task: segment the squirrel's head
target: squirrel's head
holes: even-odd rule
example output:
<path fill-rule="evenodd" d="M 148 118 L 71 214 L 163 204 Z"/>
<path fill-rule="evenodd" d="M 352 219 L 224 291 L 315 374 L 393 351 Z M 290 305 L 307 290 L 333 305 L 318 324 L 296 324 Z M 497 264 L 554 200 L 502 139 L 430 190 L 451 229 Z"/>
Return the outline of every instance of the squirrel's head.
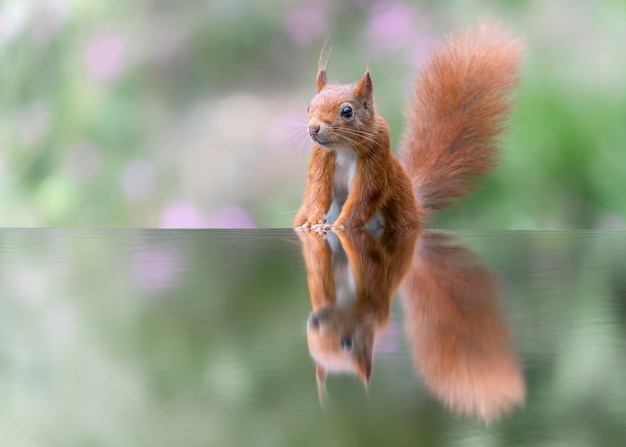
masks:
<path fill-rule="evenodd" d="M 323 400 L 323 390 L 327 372 L 356 374 L 367 389 L 372 370 L 372 360 L 373 348 L 378 328 L 372 318 L 364 318 L 352 309 L 345 309 L 334 307 L 326 307 L 311 313 L 307 323 L 307 342 L 310 354 L 316 363 L 316 374 L 319 397 Z"/>
<path fill-rule="evenodd" d="M 373 141 L 372 135 L 376 116 L 373 103 L 373 85 L 369 72 L 366 72 L 356 84 L 334 84 L 328 83 L 325 69 L 321 69 L 317 75 L 316 83 L 318 92 L 309 105 L 308 114 L 308 132 L 313 141 L 324 147 L 332 148 L 343 146 L 357 148 L 367 141 Z"/>

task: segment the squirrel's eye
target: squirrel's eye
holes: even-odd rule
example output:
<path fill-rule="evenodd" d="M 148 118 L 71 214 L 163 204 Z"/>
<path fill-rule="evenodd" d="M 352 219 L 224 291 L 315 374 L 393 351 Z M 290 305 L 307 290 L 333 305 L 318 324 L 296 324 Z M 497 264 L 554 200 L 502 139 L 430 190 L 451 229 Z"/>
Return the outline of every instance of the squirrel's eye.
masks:
<path fill-rule="evenodd" d="M 310 111 L 310 106 L 308 106 L 307 109 L 307 113 L 311 112 Z"/>
<path fill-rule="evenodd" d="M 352 347 L 352 340 L 350 337 L 346 337 L 341 339 L 341 347 L 344 352 L 349 352 Z"/>
<path fill-rule="evenodd" d="M 351 107 L 350 106 L 346 106 L 342 109 L 341 114 L 341 116 L 345 118 L 351 118 L 353 114 L 353 111 Z"/>

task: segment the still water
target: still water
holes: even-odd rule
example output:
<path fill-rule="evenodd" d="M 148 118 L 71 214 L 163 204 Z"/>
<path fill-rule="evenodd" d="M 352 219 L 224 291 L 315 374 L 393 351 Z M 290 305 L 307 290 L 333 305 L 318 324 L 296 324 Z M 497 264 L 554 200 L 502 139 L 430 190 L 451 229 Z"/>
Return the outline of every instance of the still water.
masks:
<path fill-rule="evenodd" d="M 3 230 L 0 238 L 0 446 L 392 446 L 600 446 L 624 445 L 626 430 L 626 232 L 430 232 L 385 234 L 351 233 L 322 235 L 281 230 L 115 230 L 111 231 Z"/>

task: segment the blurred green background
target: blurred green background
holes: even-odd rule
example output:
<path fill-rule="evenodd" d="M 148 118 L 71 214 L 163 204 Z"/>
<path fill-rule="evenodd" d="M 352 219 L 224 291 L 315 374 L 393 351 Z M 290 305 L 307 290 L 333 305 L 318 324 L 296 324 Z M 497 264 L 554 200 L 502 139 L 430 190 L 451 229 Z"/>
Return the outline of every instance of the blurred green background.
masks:
<path fill-rule="evenodd" d="M 328 68 L 331 79 L 352 82 L 368 67 L 373 75 L 378 109 L 388 119 L 396 142 L 403 128 L 403 111 L 415 73 L 434 46 L 450 30 L 491 16 L 525 37 L 528 48 L 518 100 L 501 167 L 476 194 L 456 210 L 441 213 L 433 224 L 440 227 L 571 228 L 625 228 L 626 144 L 626 2 L 622 0 L 586 1 L 415 1 L 265 1 L 235 0 L 206 1 L 4 0 L 0 3 L 0 212 L 4 226 L 261 227 L 289 227 L 304 188 L 310 145 L 304 133 L 305 111 L 313 91 L 319 49 L 327 36 L 334 49 Z"/>

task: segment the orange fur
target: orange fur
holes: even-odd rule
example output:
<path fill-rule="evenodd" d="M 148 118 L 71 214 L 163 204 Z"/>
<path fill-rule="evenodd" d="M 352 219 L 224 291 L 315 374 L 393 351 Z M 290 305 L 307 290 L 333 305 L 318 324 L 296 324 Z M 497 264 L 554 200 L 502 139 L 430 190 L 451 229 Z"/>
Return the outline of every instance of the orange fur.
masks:
<path fill-rule="evenodd" d="M 404 310 L 407 338 L 411 346 L 415 370 L 422 377 L 427 389 L 453 411 L 490 422 L 524 403 L 525 383 L 500 304 L 500 289 L 494 276 L 469 250 L 455 244 L 451 236 L 418 230 L 386 230 L 377 239 L 365 230 L 347 230 L 338 233 L 298 232 L 306 267 L 312 310 L 307 326 L 307 345 L 316 366 L 316 376 L 320 401 L 324 404 L 324 386 L 327 373 L 351 373 L 357 375 L 367 388 L 373 368 L 373 353 L 377 340 L 384 334 L 389 321 L 391 300 L 398 287 Z M 352 345 L 346 350 L 342 344 L 347 338 Z"/>
<path fill-rule="evenodd" d="M 328 238 L 337 238 L 330 242 L 323 233 L 311 232 L 298 232 L 302 245 L 312 306 L 312 310 L 307 327 L 307 339 L 310 353 L 316 363 L 316 375 L 321 399 L 323 395 L 323 385 L 327 371 L 355 373 L 367 387 L 372 369 L 372 353 L 376 340 L 388 325 L 391 298 L 409 268 L 411 256 L 417 236 L 416 230 L 400 231 L 387 230 L 377 239 L 364 229 L 330 234 Z M 351 342 L 350 350 L 343 349 L 341 342 L 346 339 Z"/>
<path fill-rule="evenodd" d="M 510 334 L 501 311 L 499 299 L 500 293 L 495 277 L 467 249 L 453 244 L 452 238 L 442 234 L 430 233 L 422 235 L 416 250 L 411 269 L 400 290 L 400 294 L 406 317 L 407 336 L 413 348 L 413 357 L 416 369 L 423 378 L 427 388 L 453 411 L 473 416 L 488 422 L 499 417 L 524 402 L 525 396 L 524 380 L 513 348 Z"/>
<path fill-rule="evenodd" d="M 316 81 L 318 92 L 310 103 L 308 127 L 314 143 L 303 204 L 293 222 L 300 229 L 321 231 L 372 228 L 384 221 L 384 233 L 378 240 L 365 231 L 344 231 L 327 235 L 341 246 L 332 248 L 324 233 L 300 232 L 313 310 L 306 330 L 309 350 L 316 363 L 316 376 L 321 397 L 327 370 L 356 373 L 366 385 L 371 375 L 373 346 L 388 324 L 391 297 L 409 268 L 411 272 L 401 292 L 406 311 L 408 336 L 413 346 L 414 363 L 429 389 L 452 409 L 490 421 L 524 401 L 524 383 L 498 303 L 498 289 L 493 276 L 465 249 L 453 246 L 439 236 L 417 230 L 432 211 L 452 205 L 454 200 L 470 193 L 479 179 L 493 169 L 500 150 L 498 140 L 513 106 L 510 95 L 517 83 L 517 71 L 522 52 L 521 44 L 490 23 L 483 25 L 451 35 L 435 52 L 416 81 L 416 93 L 407 110 L 407 127 L 400 152 L 402 164 L 391 151 L 388 123 L 374 110 L 372 81 L 368 72 L 355 84 L 329 84 L 324 65 L 321 61 Z M 341 342 L 348 334 L 354 345 L 347 353 Z M 420 241 L 410 267 L 411 254 L 419 236 Z"/>
<path fill-rule="evenodd" d="M 345 197 L 341 212 L 334 222 L 334 226 L 340 228 L 363 228 L 379 209 L 390 228 L 411 227 L 417 226 L 417 210 L 411 189 L 411 183 L 403 167 L 391 152 L 389 140 L 389 129 L 384 119 L 374 111 L 371 80 L 367 72 L 357 85 L 327 84 L 325 72 L 320 70 L 317 82 L 319 93 L 312 101 L 309 113 L 309 126 L 319 125 L 323 136 L 331 141 L 327 144 L 314 143 L 309 169 L 308 181 L 304 195 L 304 202 L 294 221 L 294 226 L 310 228 L 316 225 L 328 224 L 326 216 L 333 200 L 333 177 L 336 168 L 337 148 L 352 150 L 357 161 L 356 169 L 351 182 L 349 194 Z M 341 108 L 347 104 L 354 108 L 354 118 L 348 127 L 340 115 Z"/>
<path fill-rule="evenodd" d="M 520 41 L 513 39 L 493 24 L 482 24 L 475 29 L 454 33 L 435 51 L 415 83 L 415 96 L 406 113 L 407 126 L 401 149 L 401 157 L 413 182 L 423 219 L 432 210 L 451 206 L 451 199 L 463 197 L 475 188 L 477 180 L 493 169 L 500 151 L 498 140 L 505 130 L 505 122 L 511 112 L 513 101 L 509 98 L 518 82 L 517 72 L 523 50 Z"/>
<path fill-rule="evenodd" d="M 386 121 L 374 110 L 372 81 L 368 72 L 355 84 L 328 84 L 325 68 L 321 64 L 316 81 L 318 93 L 311 101 L 308 118 L 309 132 L 314 142 L 303 204 L 294 220 L 294 227 L 321 230 L 377 226 L 377 216 L 381 217 L 386 228 L 417 227 L 433 210 L 449 206 L 451 200 L 468 194 L 476 185 L 476 180 L 485 175 L 494 167 L 499 148 L 497 139 L 505 129 L 504 122 L 511 112 L 512 102 L 509 97 L 517 82 L 517 68 L 521 59 L 522 47 L 518 41 L 507 36 L 495 25 L 483 24 L 476 28 L 454 34 L 437 49 L 416 82 L 416 94 L 407 111 L 407 128 L 400 153 L 405 166 L 391 152 L 389 131 Z M 337 216 L 332 216 L 333 205 L 341 209 Z M 350 168 L 352 159 L 356 164 L 353 174 Z M 346 107 L 351 108 L 349 116 L 343 113 Z"/>

